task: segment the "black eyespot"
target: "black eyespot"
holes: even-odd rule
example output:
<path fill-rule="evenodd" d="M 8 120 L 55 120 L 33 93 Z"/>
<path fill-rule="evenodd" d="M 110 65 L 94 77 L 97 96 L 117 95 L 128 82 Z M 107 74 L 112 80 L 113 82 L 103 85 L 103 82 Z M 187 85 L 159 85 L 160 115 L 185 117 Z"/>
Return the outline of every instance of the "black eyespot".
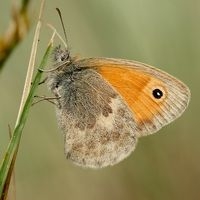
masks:
<path fill-rule="evenodd" d="M 163 94 L 163 90 L 162 92 L 161 90 L 156 88 L 157 89 L 154 89 L 152 93 L 154 97 L 154 98 L 158 99 L 162 98 Z"/>

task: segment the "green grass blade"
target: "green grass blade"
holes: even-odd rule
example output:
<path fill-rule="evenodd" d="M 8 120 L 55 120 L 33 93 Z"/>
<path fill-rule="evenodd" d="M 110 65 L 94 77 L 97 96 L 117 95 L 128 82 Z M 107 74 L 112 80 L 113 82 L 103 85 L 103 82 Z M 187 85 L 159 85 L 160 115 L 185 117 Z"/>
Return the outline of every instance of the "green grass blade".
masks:
<path fill-rule="evenodd" d="M 9 170 L 10 166 L 12 162 L 13 157 L 17 151 L 20 141 L 22 133 L 22 131 L 25 125 L 25 123 L 27 119 L 30 108 L 32 104 L 35 92 L 41 79 L 42 73 L 42 72 L 38 70 L 36 74 L 33 82 L 27 99 L 18 122 L 18 123 L 15 128 L 11 139 L 7 149 L 6 153 L 2 162 L 0 166 L 0 198 L 1 200 L 3 190 Z M 41 63 L 39 67 L 41 69 L 43 69 L 46 64 L 48 56 L 49 56 L 51 50 L 52 44 L 53 43 L 50 43 L 45 53 Z"/>

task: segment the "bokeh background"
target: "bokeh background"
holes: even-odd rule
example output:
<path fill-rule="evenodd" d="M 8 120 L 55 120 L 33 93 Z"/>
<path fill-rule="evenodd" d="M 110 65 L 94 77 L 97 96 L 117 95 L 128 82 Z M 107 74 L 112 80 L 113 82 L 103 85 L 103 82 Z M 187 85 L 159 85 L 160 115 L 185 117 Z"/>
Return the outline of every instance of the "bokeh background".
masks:
<path fill-rule="evenodd" d="M 151 199 L 156 200 L 200 199 L 200 122 L 200 27 L 200 0 L 169 0 L 165 1 L 155 0 L 126 0 L 122 1 L 116 0 L 64 0 L 50 1 L 46 0 L 43 21 L 44 21 L 37 58 L 38 65 L 51 35 L 51 30 L 46 27 L 46 23 L 52 23 L 62 35 L 63 34 L 55 7 L 61 8 L 72 53 L 84 57 L 93 57 L 98 56 L 122 58 L 136 60 L 156 66 L 180 78 L 190 87 L 192 94 L 191 102 L 188 109 L 181 118 L 161 130 L 156 134 L 147 137 L 141 138 L 134 153 L 124 161 L 115 166 L 99 170 L 83 169 L 66 160 L 64 155 L 62 135 L 57 126 L 54 109 L 50 103 L 44 102 L 32 107 L 22 138 L 16 165 L 16 179 L 17 199 L 24 200 L 64 199 L 77 200 L 119 200 L 123 199 L 130 200 L 134 199 L 141 200 Z M 0 77 L 0 159 L 2 159 L 9 140 L 8 133 L 8 124 L 14 126 L 20 101 L 33 38 L 33 35 L 39 9 L 40 1 L 32 1 L 29 10 L 31 22 L 31 29 L 26 37 L 15 50 L 6 63 Z M 12 1 L 0 0 L 0 33 L 4 33 L 9 21 Z M 50 95 L 44 84 L 37 93 L 41 95 L 45 94 Z"/>

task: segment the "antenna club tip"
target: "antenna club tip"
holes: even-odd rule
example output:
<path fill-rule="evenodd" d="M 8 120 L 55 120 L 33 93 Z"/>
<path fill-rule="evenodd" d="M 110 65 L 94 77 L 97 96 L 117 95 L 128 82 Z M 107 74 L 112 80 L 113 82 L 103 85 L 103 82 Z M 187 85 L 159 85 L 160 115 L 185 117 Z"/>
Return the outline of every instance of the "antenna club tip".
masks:
<path fill-rule="evenodd" d="M 56 8 L 57 11 L 60 15 L 61 12 L 59 8 L 57 6 Z"/>

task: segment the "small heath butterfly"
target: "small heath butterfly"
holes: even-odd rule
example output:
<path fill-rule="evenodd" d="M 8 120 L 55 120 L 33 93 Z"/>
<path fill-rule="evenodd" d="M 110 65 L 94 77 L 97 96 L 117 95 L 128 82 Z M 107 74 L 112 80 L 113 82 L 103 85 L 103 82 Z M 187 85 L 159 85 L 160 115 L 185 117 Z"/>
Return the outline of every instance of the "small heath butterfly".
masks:
<path fill-rule="evenodd" d="M 59 46 L 54 49 L 54 57 L 57 67 L 49 72 L 47 79 L 47 83 L 49 88 L 56 97 L 56 108 L 58 123 L 63 132 L 64 138 L 64 145 L 66 158 L 72 160 L 73 163 L 84 167 L 99 168 L 117 164 L 129 155 L 135 149 L 137 141 L 139 137 L 149 135 L 156 132 L 166 125 L 178 118 L 185 110 L 189 102 L 190 96 L 190 92 L 187 86 L 179 80 L 165 72 L 146 64 L 129 60 L 110 58 L 90 58 L 78 59 L 70 55 L 69 49 L 63 49 Z"/>

